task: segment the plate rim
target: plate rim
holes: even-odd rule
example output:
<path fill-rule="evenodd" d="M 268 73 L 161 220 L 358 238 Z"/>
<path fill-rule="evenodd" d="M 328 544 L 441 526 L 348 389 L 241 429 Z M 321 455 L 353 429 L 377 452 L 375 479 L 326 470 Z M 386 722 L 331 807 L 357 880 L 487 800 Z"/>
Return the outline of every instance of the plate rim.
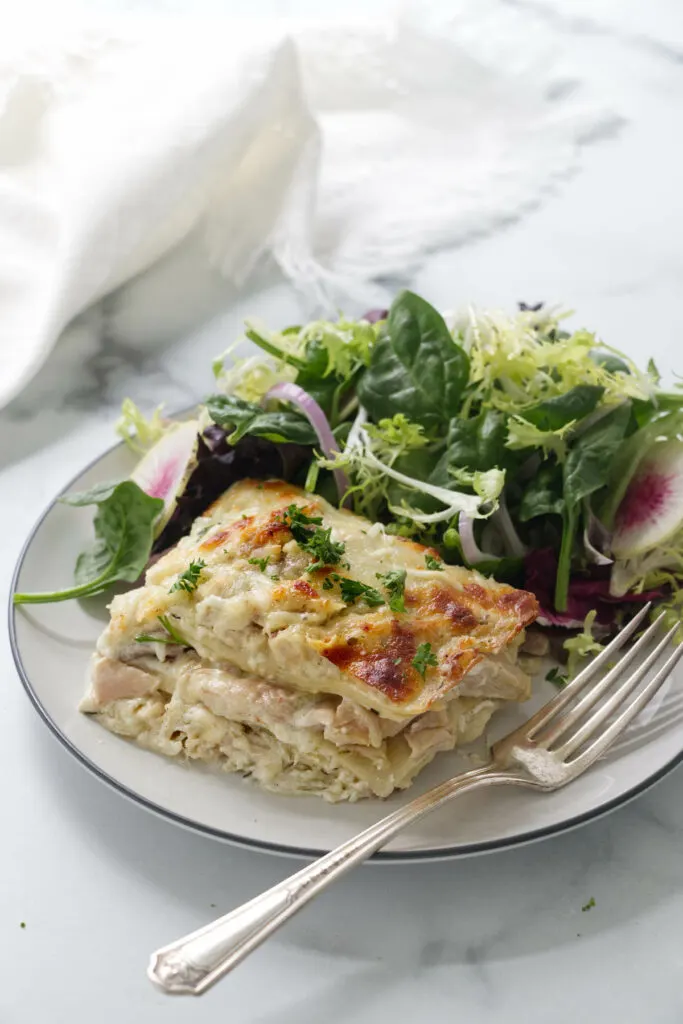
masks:
<path fill-rule="evenodd" d="M 185 829 L 241 848 L 302 859 L 317 858 L 330 851 L 326 849 L 302 847 L 241 836 L 194 821 L 156 803 L 127 786 L 101 768 L 64 734 L 42 703 L 32 684 L 23 662 L 16 630 L 17 605 L 12 602 L 21 571 L 36 534 L 61 497 L 71 489 L 78 479 L 115 451 L 123 447 L 124 442 L 117 442 L 94 457 L 71 478 L 48 504 L 32 526 L 22 546 L 11 577 L 8 601 L 8 629 L 11 653 L 22 685 L 33 707 L 53 735 L 81 766 L 114 791 L 151 813 Z M 550 838 L 592 822 L 627 804 L 649 790 L 683 763 L 683 744 L 680 752 L 641 782 L 604 804 L 558 823 L 527 831 L 513 837 L 468 844 L 460 847 L 440 847 L 409 851 L 377 851 L 370 861 L 388 863 L 435 862 L 475 856 L 509 849 Z"/>

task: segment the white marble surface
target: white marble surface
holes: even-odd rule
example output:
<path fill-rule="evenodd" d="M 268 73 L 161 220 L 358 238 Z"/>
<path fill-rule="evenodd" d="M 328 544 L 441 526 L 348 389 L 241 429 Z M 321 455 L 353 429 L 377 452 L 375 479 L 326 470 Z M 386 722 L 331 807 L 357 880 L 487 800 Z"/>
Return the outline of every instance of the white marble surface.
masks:
<path fill-rule="evenodd" d="M 534 846 L 474 860 L 428 866 L 365 868 L 340 883 L 201 1001 L 171 1000 L 153 991 L 143 974 L 150 950 L 282 878 L 293 863 L 222 846 L 152 818 L 91 778 L 53 741 L 24 696 L 2 636 L 0 704 L 4 733 L 0 753 L 3 819 L 0 834 L 0 1020 L 4 1024 L 59 1024 L 94 1019 L 140 1024 L 228 1019 L 239 1024 L 331 1024 L 452 1019 L 480 1022 L 617 1021 L 629 1024 L 680 1024 L 683 1014 L 681 919 L 683 912 L 683 789 L 677 772 L 635 803 L 576 832 Z M 637 3 L 578 0 L 516 0 L 504 6 L 528 17 L 531 30 L 540 23 L 559 25 L 584 72 L 621 119 L 620 129 L 584 149 L 578 174 L 503 231 L 431 259 L 411 284 L 438 304 L 561 300 L 579 311 L 578 319 L 643 359 L 652 354 L 665 366 L 682 369 L 679 338 L 683 316 L 683 235 L 681 111 L 683 100 L 683 21 L 677 0 Z M 78 468 L 109 444 L 117 404 L 125 393 L 147 403 L 186 404 L 209 387 L 209 358 L 234 337 L 247 310 L 284 322 L 297 316 L 297 299 L 284 284 L 263 279 L 248 295 L 226 298 L 221 316 L 189 340 L 175 317 L 159 348 L 144 358 L 111 336 L 97 344 L 86 322 L 80 352 L 58 352 L 33 386 L 0 417 L 0 513 L 3 592 L 25 534 L 44 505 Z M 267 16 L 274 2 L 247 5 Z M 580 910 L 594 896 L 595 908 Z"/>

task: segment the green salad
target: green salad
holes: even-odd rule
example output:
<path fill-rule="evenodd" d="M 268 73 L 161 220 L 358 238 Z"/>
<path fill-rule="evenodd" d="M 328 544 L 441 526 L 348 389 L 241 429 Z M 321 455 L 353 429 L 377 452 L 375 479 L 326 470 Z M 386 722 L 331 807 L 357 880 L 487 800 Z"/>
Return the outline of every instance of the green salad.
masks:
<path fill-rule="evenodd" d="M 261 352 L 236 360 L 229 351 L 213 363 L 214 389 L 191 421 L 166 420 L 158 409 L 148 418 L 127 400 L 117 430 L 142 459 L 130 480 L 115 481 L 63 501 L 96 506 L 94 547 L 78 558 L 75 586 L 48 594 L 15 594 L 16 603 L 61 600 L 99 593 L 117 580 L 137 581 L 150 558 L 176 542 L 213 500 L 236 480 L 248 476 L 281 476 L 386 526 L 387 530 L 434 547 L 446 563 L 460 564 L 534 592 L 540 604 L 542 626 L 573 630 L 568 649 L 585 655 L 638 604 L 651 599 L 677 622 L 683 603 L 683 391 L 663 389 L 652 359 L 644 369 L 587 330 L 567 330 L 564 315 L 539 305 L 509 313 L 468 311 L 447 320 L 423 298 L 404 290 L 386 311 L 374 311 L 357 320 L 318 321 L 273 332 L 249 321 L 245 334 Z"/>

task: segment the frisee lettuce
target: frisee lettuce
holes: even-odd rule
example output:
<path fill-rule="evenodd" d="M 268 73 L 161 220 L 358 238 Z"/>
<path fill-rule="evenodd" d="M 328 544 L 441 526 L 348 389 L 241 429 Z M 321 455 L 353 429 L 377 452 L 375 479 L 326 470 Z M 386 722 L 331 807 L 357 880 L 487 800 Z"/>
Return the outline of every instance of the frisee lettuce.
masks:
<path fill-rule="evenodd" d="M 225 361 L 230 355 L 230 349 L 214 362 L 213 367 L 217 390 L 226 395 L 233 394 L 247 402 L 259 403 L 274 385 L 281 382 L 294 382 L 298 371 L 287 363 L 273 359 L 262 359 L 258 356 L 236 359 L 226 366 Z"/>
<path fill-rule="evenodd" d="M 403 413 L 396 413 L 393 417 L 380 419 L 377 425 L 369 423 L 365 424 L 365 433 L 372 439 L 374 452 L 378 458 L 382 459 L 391 465 L 405 452 L 418 450 L 427 446 L 429 441 L 425 434 L 423 425 L 410 421 Z"/>
<path fill-rule="evenodd" d="M 563 462 L 566 457 L 567 447 L 567 438 L 575 425 L 575 421 L 571 421 L 558 429 L 542 429 L 529 422 L 519 415 L 511 415 L 508 424 L 506 447 L 513 451 L 529 449 L 540 449 L 546 459 L 553 454 L 557 462 Z"/>
<path fill-rule="evenodd" d="M 151 416 L 146 417 L 139 408 L 131 399 L 127 398 L 123 401 L 119 418 L 115 426 L 115 431 L 132 451 L 140 456 L 150 449 L 167 431 L 176 425 L 170 421 L 166 422 L 162 417 L 163 405 L 159 405 L 153 412 Z"/>
<path fill-rule="evenodd" d="M 603 645 L 596 640 L 593 634 L 597 610 L 590 610 L 585 618 L 582 631 L 564 641 L 563 647 L 568 654 L 567 671 L 569 679 L 574 678 L 581 664 L 588 656 L 600 653 L 603 649 Z"/>

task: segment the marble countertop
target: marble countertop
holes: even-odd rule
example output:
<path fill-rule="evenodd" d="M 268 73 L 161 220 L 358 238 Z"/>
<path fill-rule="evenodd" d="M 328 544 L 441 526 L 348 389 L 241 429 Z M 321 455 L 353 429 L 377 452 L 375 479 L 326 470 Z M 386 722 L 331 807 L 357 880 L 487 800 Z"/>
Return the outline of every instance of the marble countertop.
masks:
<path fill-rule="evenodd" d="M 450 863 L 364 868 L 339 883 L 201 1001 L 172 1000 L 154 991 L 144 976 L 148 952 L 285 877 L 293 862 L 230 848 L 151 817 L 92 778 L 56 744 L 24 698 L 4 634 L 0 639 L 0 711 L 5 727 L 0 753 L 3 819 L 0 834 L 0 1021 L 4 1024 L 60 1024 L 99 1017 L 103 1024 L 230 1020 L 240 1024 L 377 1024 L 382 1021 L 447 1020 L 525 1022 L 620 1021 L 624 1024 L 679 1024 L 683 1017 L 681 920 L 683 916 L 683 785 L 678 771 L 634 803 L 571 834 L 509 852 Z M 519 299 L 561 301 L 580 311 L 578 319 L 630 353 L 678 369 L 683 314 L 683 220 L 680 112 L 683 101 L 683 21 L 677 1 L 649 3 L 509 0 L 530 19 L 554 19 L 578 50 L 619 119 L 618 130 L 582 150 L 578 172 L 531 210 L 491 236 L 431 258 L 410 284 L 444 308 L 464 301 L 509 306 Z M 86 317 L 77 346 L 56 354 L 27 391 L 0 415 L 0 511 L 3 596 L 27 530 L 47 502 L 81 466 L 110 445 L 117 406 L 126 393 L 149 406 L 163 400 L 171 408 L 188 404 L 208 388 L 210 359 L 237 335 L 243 314 L 254 311 L 277 322 L 297 319 L 297 298 L 285 284 L 264 276 L 246 293 L 229 297 L 215 321 L 190 336 L 176 317 L 155 351 L 140 352 L 113 336 L 101 341 Z"/>

